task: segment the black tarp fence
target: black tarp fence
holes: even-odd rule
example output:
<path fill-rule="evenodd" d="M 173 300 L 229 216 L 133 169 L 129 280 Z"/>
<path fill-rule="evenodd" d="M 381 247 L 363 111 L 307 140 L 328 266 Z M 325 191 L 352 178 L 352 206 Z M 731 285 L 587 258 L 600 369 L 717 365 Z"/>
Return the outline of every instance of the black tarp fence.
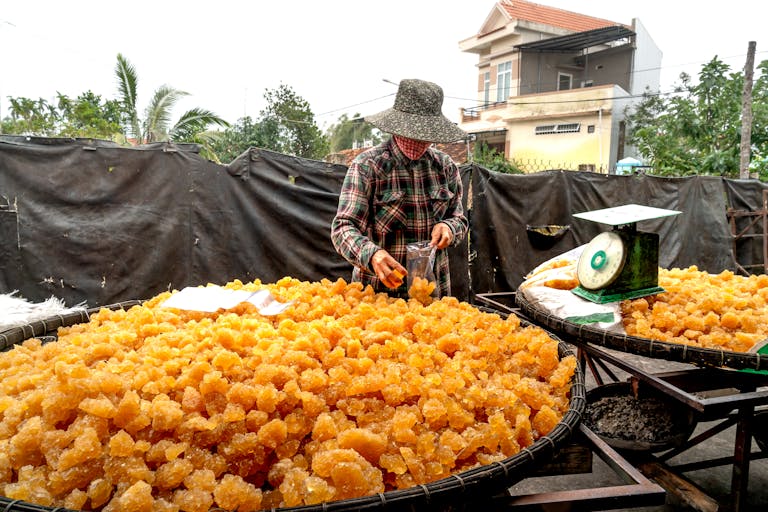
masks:
<path fill-rule="evenodd" d="M 0 293 L 14 292 L 34 303 L 55 295 L 71 305 L 84 302 L 91 307 L 149 297 L 166 290 L 209 283 L 223 284 L 232 280 L 274 282 L 287 275 L 302 280 L 350 278 L 351 266 L 333 251 L 329 233 L 346 167 L 252 148 L 226 166 L 200 158 L 196 146 L 160 143 L 132 149 L 89 139 L 41 139 L 0 136 Z M 450 249 L 453 295 L 471 301 L 474 293 L 513 292 L 532 268 L 550 258 L 585 243 L 607 227 L 572 217 L 574 213 L 633 203 L 683 211 L 679 216 L 638 223 L 638 229 L 660 233 L 661 266 L 671 267 L 697 266 L 712 273 L 735 268 L 732 240 L 725 209 L 760 210 L 764 185 L 756 180 L 730 180 L 714 177 L 664 178 L 640 175 L 611 176 L 585 172 L 550 171 L 527 175 L 502 175 L 468 164 L 461 169 L 471 233 L 461 246 Z M 526 225 L 570 225 L 564 236 L 543 249 L 528 238 Z M 736 257 L 763 258 L 752 248 L 744 248 Z"/>

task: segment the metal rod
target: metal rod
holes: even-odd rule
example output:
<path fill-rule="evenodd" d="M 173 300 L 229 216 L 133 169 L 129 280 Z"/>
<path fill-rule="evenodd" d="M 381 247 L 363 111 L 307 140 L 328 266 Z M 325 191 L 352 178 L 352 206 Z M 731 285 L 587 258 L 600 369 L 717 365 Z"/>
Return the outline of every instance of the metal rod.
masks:
<path fill-rule="evenodd" d="M 672 386 L 667 382 L 632 365 L 602 350 L 590 345 L 583 345 L 586 351 L 595 355 L 601 359 L 606 359 L 613 365 L 631 374 L 641 377 L 644 382 L 665 393 L 670 395 L 679 401 L 700 412 L 704 411 L 701 399 L 677 387 Z M 768 402 L 768 395 L 766 399 Z"/>
<path fill-rule="evenodd" d="M 735 460 L 733 456 L 727 456 L 682 464 L 670 465 L 670 468 L 675 470 L 676 472 L 683 473 L 713 468 L 714 467 L 732 465 Z M 762 452 L 751 452 L 749 457 L 750 461 L 760 460 L 768 458 L 768 453 Z"/>
<path fill-rule="evenodd" d="M 602 360 L 598 358 L 599 359 L 594 359 L 593 362 L 602 369 L 602 370 L 612 381 L 617 382 L 619 381 L 618 377 L 614 374 Z"/>
<path fill-rule="evenodd" d="M 708 439 L 729 428 L 735 424 L 737 420 L 735 417 L 730 417 L 711 428 L 690 439 L 681 446 L 671 450 L 658 457 L 658 460 L 662 461 L 666 461 Z"/>
<path fill-rule="evenodd" d="M 751 443 L 751 424 L 754 413 L 754 406 L 745 405 L 739 408 L 737 425 L 736 440 L 734 448 L 734 463 L 732 467 L 732 477 L 731 494 L 733 501 L 733 509 L 738 512 L 745 510 L 747 505 L 746 501 L 748 490 Z"/>
<path fill-rule="evenodd" d="M 645 506 L 664 505 L 666 498 L 666 491 L 660 486 L 649 479 L 627 461 L 617 452 L 587 427 L 580 423 L 579 430 L 603 461 L 627 484 L 614 486 L 547 492 L 525 495 L 506 495 L 499 497 L 494 497 L 489 507 L 485 504 L 479 509 L 491 511 L 502 510 L 541 510 L 543 506 L 564 504 L 570 512 L 630 508 Z"/>

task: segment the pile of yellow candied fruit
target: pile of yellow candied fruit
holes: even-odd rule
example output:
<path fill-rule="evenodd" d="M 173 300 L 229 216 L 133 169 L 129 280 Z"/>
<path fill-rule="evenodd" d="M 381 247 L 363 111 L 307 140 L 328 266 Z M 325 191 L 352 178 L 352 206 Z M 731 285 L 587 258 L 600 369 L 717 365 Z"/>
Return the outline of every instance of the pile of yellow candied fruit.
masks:
<path fill-rule="evenodd" d="M 415 277 L 408 291 L 409 298 L 415 299 L 424 305 L 428 305 L 432 302 L 433 298 L 432 296 L 436 287 L 435 281 L 431 281 L 423 277 Z"/>
<path fill-rule="evenodd" d="M 263 316 L 248 302 L 226 311 L 206 313 L 160 307 L 172 294 L 166 292 L 127 310 L 102 309 L 86 323 L 59 329 L 59 340 L 44 344 L 33 338 L 0 355 L 0 495 L 44 506 L 115 512 L 173 511 L 204 512 L 216 507 L 243 512 L 358 497 L 423 484 L 514 455 L 553 428 L 568 409 L 571 379 L 576 362 L 573 356 L 559 357 L 557 341 L 536 326 L 522 326 L 514 314 L 505 319 L 449 297 L 424 305 L 416 300 L 393 299 L 345 280 L 306 283 L 287 277 L 273 284 L 231 282 L 225 287 L 255 291 L 266 287 L 281 302 L 296 301 L 277 316 Z"/>
<path fill-rule="evenodd" d="M 741 276 L 727 270 L 715 275 L 700 271 L 695 265 L 684 269 L 659 269 L 659 284 L 666 292 L 657 295 L 621 302 L 622 319 L 627 334 L 666 342 L 681 343 L 704 348 L 714 348 L 737 352 L 746 352 L 768 337 L 768 274 Z"/>

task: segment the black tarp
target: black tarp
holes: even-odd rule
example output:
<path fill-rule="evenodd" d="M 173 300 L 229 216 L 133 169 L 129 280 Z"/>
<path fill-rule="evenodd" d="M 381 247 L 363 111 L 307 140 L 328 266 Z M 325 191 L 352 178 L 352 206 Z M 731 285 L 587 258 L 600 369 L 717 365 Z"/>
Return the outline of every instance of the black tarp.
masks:
<path fill-rule="evenodd" d="M 208 283 L 222 284 L 232 280 L 273 282 L 287 275 L 304 280 L 349 278 L 352 269 L 332 248 L 329 232 L 346 166 L 298 158 L 253 148 L 225 166 L 202 159 L 194 145 L 157 144 L 130 149 L 97 140 L 0 138 L 0 294 L 15 291 L 32 302 L 55 295 L 71 305 L 85 301 L 90 307 L 150 297 L 164 290 Z M 764 185 L 754 180 L 726 180 L 714 177 L 664 178 L 645 176 L 610 176 L 586 172 L 552 171 L 527 175 L 504 175 L 471 165 L 461 167 L 466 203 L 471 201 L 469 238 L 450 252 L 454 296 L 470 301 L 473 293 L 514 291 L 526 273 L 545 260 L 587 242 L 607 227 L 571 217 L 573 213 L 633 203 L 683 211 L 676 217 L 638 223 L 638 229 L 660 233 L 662 267 L 695 265 L 712 272 L 735 268 L 726 209 L 760 210 Z M 572 228 L 548 248 L 537 247 L 527 238 L 526 225 L 566 224 Z M 754 249 L 743 249 L 738 256 L 763 259 Z"/>
<path fill-rule="evenodd" d="M 740 182 L 707 176 L 667 178 L 644 175 L 611 175 L 566 171 L 549 171 L 526 175 L 507 175 L 476 168 L 473 180 L 472 240 L 480 262 L 472 264 L 472 289 L 477 293 L 515 290 L 523 280 L 524 275 L 539 264 L 568 250 L 588 242 L 599 233 L 610 228 L 604 225 L 576 218 L 572 214 L 627 204 L 638 204 L 683 212 L 677 216 L 639 222 L 637 229 L 660 234 L 660 265 L 666 268 L 696 266 L 700 269 L 715 273 L 734 268 L 731 234 L 726 215 L 726 196 L 729 191 L 737 192 L 744 197 L 754 196 L 764 185 L 754 180 Z M 527 225 L 569 225 L 571 229 L 551 247 L 538 248 L 527 238 Z M 751 207 L 745 202 L 740 207 Z"/>

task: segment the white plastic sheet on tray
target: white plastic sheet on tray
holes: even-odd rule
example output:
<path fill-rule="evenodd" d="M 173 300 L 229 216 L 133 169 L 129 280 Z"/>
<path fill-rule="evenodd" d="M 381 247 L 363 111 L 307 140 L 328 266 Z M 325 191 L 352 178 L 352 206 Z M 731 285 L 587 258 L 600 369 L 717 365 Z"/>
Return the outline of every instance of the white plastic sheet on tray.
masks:
<path fill-rule="evenodd" d="M 582 245 L 555 257 L 539 265 L 528 274 L 525 280 L 518 288 L 518 293 L 523 295 L 531 304 L 552 315 L 577 324 L 589 325 L 612 332 L 625 335 L 618 303 L 597 304 L 586 300 L 574 294 L 571 290 L 546 286 L 546 283 L 557 282 L 576 282 L 576 268 L 577 262 L 585 246 Z"/>
<path fill-rule="evenodd" d="M 284 311 L 293 304 L 293 300 L 283 304 L 276 300 L 267 289 L 262 289 L 255 292 L 244 290 L 233 290 L 216 286 L 208 286 L 204 287 L 187 287 L 175 293 L 159 306 L 163 307 L 205 312 L 214 312 L 220 309 L 230 309 L 244 302 L 248 302 L 255 306 L 262 315 L 269 316 L 276 315 Z"/>

